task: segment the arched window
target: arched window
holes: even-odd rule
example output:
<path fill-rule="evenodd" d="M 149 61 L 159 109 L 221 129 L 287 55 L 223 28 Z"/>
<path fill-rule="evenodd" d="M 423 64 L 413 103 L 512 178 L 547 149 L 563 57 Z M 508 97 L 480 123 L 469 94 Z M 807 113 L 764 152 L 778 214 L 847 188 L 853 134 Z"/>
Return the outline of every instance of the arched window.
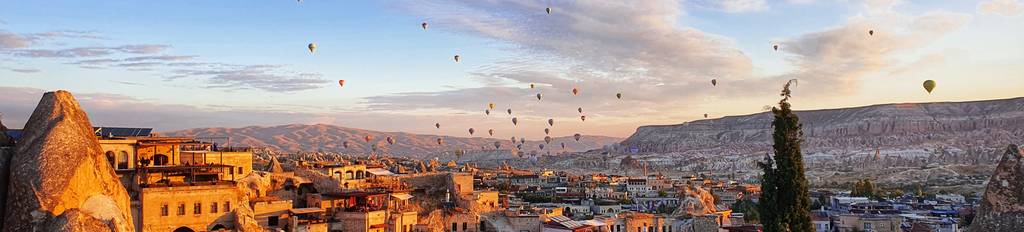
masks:
<path fill-rule="evenodd" d="M 168 156 L 162 154 L 158 154 L 154 156 L 153 157 L 153 165 L 156 166 L 163 166 L 168 164 Z"/>
<path fill-rule="evenodd" d="M 106 151 L 105 154 L 106 157 L 108 162 L 109 162 L 111 168 L 116 168 L 116 160 L 115 153 L 112 151 Z"/>
<path fill-rule="evenodd" d="M 349 180 L 354 179 L 354 175 L 353 171 L 349 170 L 350 171 L 346 171 L 344 177 L 345 180 Z"/>
<path fill-rule="evenodd" d="M 128 165 L 129 161 L 128 154 L 126 151 L 120 151 L 117 161 L 117 169 L 128 169 Z"/>
<path fill-rule="evenodd" d="M 356 172 L 356 179 L 361 179 L 365 178 L 365 172 L 361 170 L 360 170 Z"/>

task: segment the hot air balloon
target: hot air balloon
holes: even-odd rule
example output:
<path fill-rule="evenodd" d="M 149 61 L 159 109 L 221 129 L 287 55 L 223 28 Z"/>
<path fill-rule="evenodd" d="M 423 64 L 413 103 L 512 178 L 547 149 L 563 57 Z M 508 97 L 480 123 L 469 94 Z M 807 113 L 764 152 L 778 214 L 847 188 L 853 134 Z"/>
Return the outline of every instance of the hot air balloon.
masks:
<path fill-rule="evenodd" d="M 495 104 L 493 103 L 489 103 L 488 105 L 489 109 L 493 109 L 495 108 Z"/>
<path fill-rule="evenodd" d="M 371 142 L 369 141 L 373 140 L 373 136 L 371 135 L 366 135 L 364 138 L 364 140 L 367 142 Z"/>
<path fill-rule="evenodd" d="M 868 34 L 869 32 L 869 35 L 873 35 L 874 33 L 874 31 L 873 30 L 869 30 Z"/>
<path fill-rule="evenodd" d="M 522 144 L 518 144 L 516 145 L 517 149 L 522 150 Z"/>
<path fill-rule="evenodd" d="M 936 86 L 936 82 L 933 80 L 926 80 L 923 84 L 923 86 L 928 93 L 930 94 L 932 91 Z"/>
<path fill-rule="evenodd" d="M 717 84 L 717 79 L 712 79 L 711 82 L 713 86 L 716 86 Z"/>
<path fill-rule="evenodd" d="M 535 84 L 531 83 L 530 86 L 531 89 L 535 88 Z"/>
<path fill-rule="evenodd" d="M 541 93 L 537 93 L 536 96 L 537 99 L 540 100 L 542 99 L 542 95 Z"/>
<path fill-rule="evenodd" d="M 579 91 L 578 90 L 577 88 L 573 88 L 572 90 L 572 94 L 575 96 L 577 96 Z"/>
<path fill-rule="evenodd" d="M 520 143 L 523 144 L 525 143 L 525 138 L 520 138 Z"/>
<path fill-rule="evenodd" d="M 550 130 L 549 128 L 545 128 L 544 131 L 544 132 L 546 135 L 549 134 Z"/>
<path fill-rule="evenodd" d="M 339 87 L 343 87 L 345 82 L 345 80 L 340 80 L 338 81 Z"/>
<path fill-rule="evenodd" d="M 539 147 L 542 151 L 544 149 L 545 145 L 546 144 L 539 144 Z"/>
<path fill-rule="evenodd" d="M 552 120 L 554 119 L 548 119 L 548 124 L 551 126 L 553 126 L 554 121 Z"/>
<path fill-rule="evenodd" d="M 492 144 L 494 144 L 495 149 L 499 149 L 501 145 L 502 144 L 498 141 L 496 141 Z"/>
<path fill-rule="evenodd" d="M 309 51 L 312 53 L 314 53 L 316 49 L 316 47 L 317 47 L 315 43 L 309 43 L 308 46 Z"/>
<path fill-rule="evenodd" d="M 494 132 L 494 129 L 489 129 L 488 131 L 489 135 L 493 136 Z"/>
<path fill-rule="evenodd" d="M 423 22 L 421 25 L 421 26 L 423 30 L 427 30 L 428 26 L 428 23 L 427 22 Z"/>
<path fill-rule="evenodd" d="M 343 147 L 347 149 L 347 147 L 348 149 L 350 145 L 349 141 L 344 141 L 342 145 L 343 145 Z"/>
<path fill-rule="evenodd" d="M 553 139 L 549 136 L 545 136 L 544 141 L 549 144 L 552 140 Z"/>
<path fill-rule="evenodd" d="M 388 144 L 393 145 L 394 145 L 395 141 L 393 138 L 389 136 L 390 137 L 386 137 L 386 140 Z"/>
<path fill-rule="evenodd" d="M 473 135 L 475 131 L 473 128 L 469 128 L 468 131 L 470 135 Z"/>
<path fill-rule="evenodd" d="M 443 145 L 443 139 L 441 138 L 437 138 L 437 144 L 439 145 Z"/>
<path fill-rule="evenodd" d="M 458 63 L 460 61 L 460 57 L 459 55 L 455 55 L 454 57 L 454 61 Z"/>
<path fill-rule="evenodd" d="M 773 44 L 773 48 L 776 52 L 779 48 L 779 45 L 775 44 L 774 46 Z"/>
<path fill-rule="evenodd" d="M 510 116 L 512 114 L 512 110 L 509 108 L 508 110 L 507 108 L 507 112 Z"/>
<path fill-rule="evenodd" d="M 565 144 L 563 141 L 561 144 L 561 148 L 564 149 L 565 149 Z"/>
<path fill-rule="evenodd" d="M 438 130 L 440 126 L 440 124 L 439 123 L 435 123 L 435 126 Z"/>
<path fill-rule="evenodd" d="M 512 118 L 512 123 L 515 125 L 517 125 L 517 118 L 515 117 Z"/>
<path fill-rule="evenodd" d="M 580 117 L 582 122 L 583 120 L 585 123 L 586 116 L 585 115 L 581 115 Z"/>
<path fill-rule="evenodd" d="M 485 114 L 488 115 L 489 115 L 490 112 L 489 109 L 485 109 Z"/>
<path fill-rule="evenodd" d="M 578 109 L 579 114 L 580 113 L 582 113 L 582 109 L 580 106 Z"/>
<path fill-rule="evenodd" d="M 617 99 L 621 99 L 622 98 L 622 94 L 621 93 L 617 93 L 616 95 Z"/>
<path fill-rule="evenodd" d="M 551 14 L 551 8 L 549 7 L 547 7 L 545 11 L 546 11 L 547 14 Z"/>
<path fill-rule="evenodd" d="M 582 135 L 578 133 L 576 133 L 575 135 L 574 133 L 574 138 L 577 142 L 581 139 Z"/>
<path fill-rule="evenodd" d="M 708 114 L 705 113 L 704 116 L 704 118 L 708 118 Z"/>
<path fill-rule="evenodd" d="M 516 137 L 512 136 L 510 140 L 512 141 L 510 142 L 514 144 L 515 142 L 516 144 Z"/>

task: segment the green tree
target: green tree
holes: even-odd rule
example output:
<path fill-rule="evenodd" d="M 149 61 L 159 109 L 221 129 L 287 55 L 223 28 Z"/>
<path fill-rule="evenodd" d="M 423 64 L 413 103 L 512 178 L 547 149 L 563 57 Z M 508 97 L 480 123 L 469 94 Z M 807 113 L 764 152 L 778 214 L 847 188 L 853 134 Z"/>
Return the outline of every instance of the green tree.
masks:
<path fill-rule="evenodd" d="M 792 80 L 784 85 L 781 95 L 783 97 L 777 108 L 771 108 L 774 116 L 773 127 L 773 143 L 774 155 L 770 157 L 766 154 L 765 161 L 758 164 L 763 168 L 762 182 L 762 193 L 758 207 L 759 215 L 765 231 L 796 232 L 808 232 L 814 230 L 810 215 L 810 199 L 808 189 L 808 182 L 804 174 L 800 144 L 802 135 L 801 126 L 798 116 L 792 112 L 791 106 L 788 102 L 791 92 L 789 88 L 796 80 Z"/>
<path fill-rule="evenodd" d="M 760 215 L 758 211 L 758 204 L 750 200 L 740 200 L 732 204 L 731 208 L 734 213 L 742 213 L 744 216 L 744 220 L 748 223 L 760 223 Z"/>
<path fill-rule="evenodd" d="M 851 191 L 851 196 L 860 197 L 876 198 L 876 192 L 873 184 L 870 180 L 864 179 L 855 183 Z"/>

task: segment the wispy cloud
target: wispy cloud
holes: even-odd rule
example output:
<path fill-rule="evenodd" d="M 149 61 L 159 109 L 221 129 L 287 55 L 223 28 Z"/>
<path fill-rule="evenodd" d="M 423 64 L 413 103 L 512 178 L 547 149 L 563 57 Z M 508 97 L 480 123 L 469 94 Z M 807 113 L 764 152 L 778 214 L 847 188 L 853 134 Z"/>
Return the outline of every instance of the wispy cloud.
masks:
<path fill-rule="evenodd" d="M 696 1 L 699 3 L 704 4 L 712 8 L 720 10 L 726 12 L 736 13 L 747 12 L 762 11 L 770 9 L 765 0 L 716 0 L 714 1 Z"/>
<path fill-rule="evenodd" d="M 15 72 L 24 73 L 37 73 L 41 71 L 42 70 L 34 69 L 27 69 L 11 68 L 13 69 L 8 69 Z"/>
<path fill-rule="evenodd" d="M 93 57 L 106 56 L 114 54 L 154 54 L 162 51 L 169 47 L 168 45 L 158 45 L 144 44 L 142 45 L 126 45 L 114 47 L 79 47 L 63 49 L 19 49 L 8 51 L 13 55 L 22 57 L 41 58 L 70 58 Z"/>
<path fill-rule="evenodd" d="M 989 1 L 983 1 L 978 3 L 977 8 L 977 12 L 985 14 L 993 14 L 1002 16 L 1007 17 L 1013 17 L 1021 15 L 1022 12 L 1024 12 L 1024 4 L 1017 0 L 991 0 Z"/>

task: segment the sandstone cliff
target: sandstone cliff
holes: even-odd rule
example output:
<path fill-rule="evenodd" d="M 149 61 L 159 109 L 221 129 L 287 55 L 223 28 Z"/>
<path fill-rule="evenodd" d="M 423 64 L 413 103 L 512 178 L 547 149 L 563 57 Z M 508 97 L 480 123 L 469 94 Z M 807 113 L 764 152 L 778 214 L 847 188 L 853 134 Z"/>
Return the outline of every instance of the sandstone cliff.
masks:
<path fill-rule="evenodd" d="M 130 210 L 130 200 L 128 194 L 103 156 L 102 151 L 86 114 L 72 95 L 67 91 L 46 92 L 24 127 L 24 133 L 15 148 L 10 177 L 13 181 L 9 184 L 3 231 L 134 231 Z"/>
<path fill-rule="evenodd" d="M 2 210 L 6 208 L 6 201 L 7 203 L 6 195 L 9 182 L 10 172 L 10 164 L 11 158 L 14 154 L 14 143 L 13 139 L 7 136 L 6 133 L 7 128 L 0 121 L 0 228 L 2 228 L 4 219 Z"/>
<path fill-rule="evenodd" d="M 994 173 L 990 178 L 975 218 L 968 231 L 1017 231 L 1024 227 L 1024 159 L 1019 148 L 1015 145 L 1010 145 L 1005 152 Z"/>

